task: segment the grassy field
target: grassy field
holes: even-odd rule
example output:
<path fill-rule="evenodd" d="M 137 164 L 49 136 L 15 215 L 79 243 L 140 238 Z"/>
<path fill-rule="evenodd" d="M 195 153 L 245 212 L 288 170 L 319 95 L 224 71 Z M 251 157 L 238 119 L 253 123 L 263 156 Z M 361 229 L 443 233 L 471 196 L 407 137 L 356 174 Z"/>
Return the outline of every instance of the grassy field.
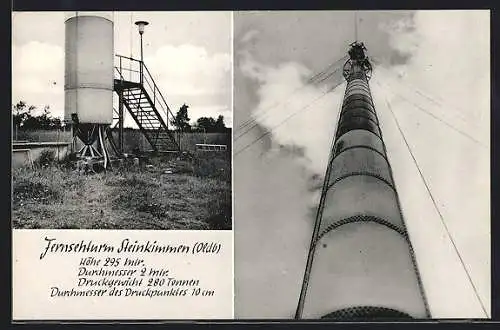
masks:
<path fill-rule="evenodd" d="M 105 173 L 89 174 L 80 174 L 69 166 L 53 162 L 30 169 L 26 168 L 13 169 L 12 179 L 13 184 L 12 219 L 14 228 L 107 229 L 231 229 L 232 218 L 231 171 L 231 162 L 230 153 L 200 153 L 190 160 L 170 160 L 158 157 L 147 159 L 138 167 L 128 163 Z"/>

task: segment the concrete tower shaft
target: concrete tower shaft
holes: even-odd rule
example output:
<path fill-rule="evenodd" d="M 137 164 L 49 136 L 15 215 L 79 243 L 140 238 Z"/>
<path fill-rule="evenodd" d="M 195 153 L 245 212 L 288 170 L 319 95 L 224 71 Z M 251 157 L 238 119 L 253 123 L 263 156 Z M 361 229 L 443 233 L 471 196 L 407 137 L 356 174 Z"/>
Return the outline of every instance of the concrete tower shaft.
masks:
<path fill-rule="evenodd" d="M 311 267 L 306 272 L 306 287 L 301 318 L 328 318 L 347 319 L 389 317 L 424 318 L 428 316 L 427 308 L 411 246 L 400 208 L 398 197 L 368 82 L 372 69 L 364 53 L 363 44 L 353 44 L 349 53 L 350 57 L 344 69 L 347 85 L 326 175 L 319 213 L 319 224 L 314 241 Z"/>

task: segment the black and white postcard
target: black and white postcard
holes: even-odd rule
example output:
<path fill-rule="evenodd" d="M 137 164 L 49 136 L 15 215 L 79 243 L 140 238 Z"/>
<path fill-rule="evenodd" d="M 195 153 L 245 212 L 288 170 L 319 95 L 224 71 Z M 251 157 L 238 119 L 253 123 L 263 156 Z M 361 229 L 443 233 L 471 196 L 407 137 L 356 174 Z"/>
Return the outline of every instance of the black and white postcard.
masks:
<path fill-rule="evenodd" d="M 12 13 L 12 199 L 13 321 L 109 320 L 266 320 L 395 321 L 442 319 L 488 319 L 492 318 L 490 211 L 490 10 L 299 11 L 234 11 L 45 11 Z"/>

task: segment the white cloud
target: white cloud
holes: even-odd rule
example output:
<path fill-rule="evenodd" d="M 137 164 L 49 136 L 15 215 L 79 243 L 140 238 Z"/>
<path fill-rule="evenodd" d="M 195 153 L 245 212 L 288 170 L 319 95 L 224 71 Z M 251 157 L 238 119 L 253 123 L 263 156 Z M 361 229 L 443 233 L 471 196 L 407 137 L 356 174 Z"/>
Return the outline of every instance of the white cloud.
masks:
<path fill-rule="evenodd" d="M 230 81 L 231 59 L 229 54 L 223 53 L 209 54 L 205 48 L 187 44 L 179 46 L 164 46 L 158 49 L 153 56 L 145 56 L 145 62 L 156 80 L 170 94 L 178 94 L 191 95 L 224 93 L 230 86 Z"/>
<path fill-rule="evenodd" d="M 269 130 L 276 144 L 290 145 L 304 148 L 305 153 L 304 158 L 297 158 L 296 161 L 302 162 L 313 173 L 323 176 L 328 156 L 328 150 L 335 127 L 335 119 L 340 109 L 339 105 L 342 99 L 343 87 L 339 86 L 333 91 L 328 93 L 330 88 L 327 84 L 321 85 L 313 85 L 306 82 L 312 74 L 311 70 L 299 63 L 293 62 L 283 63 L 275 67 L 267 66 L 257 62 L 248 54 L 243 54 L 244 58 L 240 68 L 245 75 L 260 82 L 257 92 L 259 99 L 259 103 L 252 113 L 253 119 L 259 124 Z M 245 134 L 246 128 L 235 132 L 236 137 Z"/>
<path fill-rule="evenodd" d="M 409 62 L 397 69 L 402 83 L 412 84 L 441 103 L 450 111 L 455 111 L 480 125 L 489 124 L 490 73 L 489 44 L 489 11 L 417 11 L 413 18 L 412 29 L 407 29 L 408 21 L 400 22 L 387 29 L 391 36 L 391 45 L 400 52 L 412 55 Z"/>
<path fill-rule="evenodd" d="M 246 32 L 240 40 L 241 42 L 245 43 L 250 41 L 254 39 L 257 34 L 258 36 L 259 32 L 260 31 L 255 30 L 251 30 L 247 32 Z"/>
<path fill-rule="evenodd" d="M 490 113 L 489 56 L 489 11 L 418 11 L 414 16 L 411 28 L 407 21 L 398 23 L 397 28 L 388 30 L 391 34 L 391 45 L 400 52 L 411 55 L 407 64 L 389 68 L 376 68 L 371 86 L 385 139 L 389 157 L 393 160 L 393 169 L 407 223 L 414 245 L 433 317 L 486 317 L 474 293 L 476 289 L 487 311 L 491 301 L 490 287 L 489 176 L 489 117 Z M 390 104 L 398 119 L 408 142 L 430 189 L 468 272 L 476 288 L 473 288 L 442 224 L 396 127 L 385 100 Z M 441 268 L 435 265 L 444 265 L 454 276 L 443 276 Z"/>
<path fill-rule="evenodd" d="M 231 55 L 229 54 L 230 34 L 227 29 L 230 16 L 226 13 L 216 13 L 209 15 L 205 13 L 132 13 L 121 12 L 112 14 L 115 20 L 115 49 L 118 54 L 129 56 L 131 51 L 137 59 L 139 52 L 136 28 L 130 20 L 140 18 L 150 21 L 151 25 L 147 32 L 144 45 L 145 61 L 152 75 L 174 112 L 184 103 L 189 104 L 194 112 L 204 113 L 202 108 L 218 107 L 231 109 Z M 64 111 L 64 13 L 13 13 L 13 43 L 12 47 L 13 59 L 12 71 L 13 75 L 13 102 L 24 100 L 39 107 L 49 104 L 54 115 L 62 116 Z M 194 44 L 182 43 L 185 39 Z M 49 30 L 44 32 L 45 25 L 49 26 Z M 201 33 L 199 28 L 205 28 Z M 39 29 L 42 24 L 44 29 Z"/>
<path fill-rule="evenodd" d="M 199 117 L 216 117 L 222 114 L 225 118 L 226 126 L 232 126 L 231 93 L 231 67 L 232 63 L 230 55 L 225 53 L 210 54 L 205 48 L 189 44 L 185 44 L 178 46 L 162 46 L 153 55 L 145 56 L 144 61 L 155 82 L 158 86 L 173 114 L 185 103 L 190 107 L 188 111 L 191 122 L 195 122 Z M 131 118 L 124 123 L 128 126 L 136 127 Z M 123 76 L 128 77 L 126 72 Z M 123 65 L 127 67 L 128 63 Z"/>
<path fill-rule="evenodd" d="M 231 71 L 232 61 L 230 55 L 226 53 L 220 53 L 210 54 L 205 48 L 189 44 L 185 44 L 178 46 L 164 46 L 160 48 L 151 56 L 146 56 L 144 60 L 169 105 L 174 113 L 184 102 L 190 106 L 189 115 L 193 121 L 202 116 L 217 117 L 220 113 L 226 117 L 226 125 L 232 125 L 232 116 L 228 114 L 231 110 Z"/>
<path fill-rule="evenodd" d="M 341 86 L 334 92 L 325 95 L 328 89 L 326 85 L 315 86 L 306 84 L 306 79 L 313 73 L 308 67 L 296 62 L 287 62 L 274 66 L 259 62 L 241 45 L 239 72 L 257 83 L 258 102 L 252 110 L 250 120 L 242 122 L 235 130 L 235 186 L 241 202 L 237 210 L 240 219 L 236 227 L 235 235 L 239 246 L 235 269 L 241 278 L 235 285 L 239 297 L 235 302 L 235 311 L 239 317 L 253 318 L 258 317 L 281 318 L 293 317 L 304 269 L 312 224 L 311 216 L 319 198 L 318 192 L 312 192 L 311 173 L 324 174 L 329 146 L 341 97 Z M 269 131 L 272 142 L 271 149 L 259 155 L 261 149 L 256 141 Z M 304 149 L 304 157 L 298 157 L 281 149 L 280 144 Z M 256 32 L 246 33 L 242 40 L 248 43 L 256 36 Z M 264 304 L 259 302 L 258 297 L 268 294 L 269 298 Z M 248 276 L 256 265 L 260 271 L 258 275 Z M 251 148 L 239 153 L 246 146 L 251 144 Z M 256 123 L 262 129 L 252 128 Z M 256 246 L 250 242 L 260 242 Z M 266 253 L 272 249 L 272 254 Z"/>
<path fill-rule="evenodd" d="M 165 46 L 159 49 L 154 56 L 145 59 L 153 78 L 159 85 L 174 113 L 183 102 L 190 104 L 190 97 L 197 100 L 192 102 L 191 110 L 195 115 L 195 119 L 201 116 L 212 116 L 217 117 L 220 113 L 225 116 L 227 125 L 232 124 L 230 111 L 231 61 L 229 54 L 219 53 L 210 56 L 204 48 L 189 45 L 185 45 L 178 47 Z M 64 51 L 61 46 L 35 41 L 20 46 L 12 45 L 13 64 L 12 68 L 13 78 L 13 102 L 23 100 L 42 109 L 44 105 L 50 105 L 52 114 L 56 116 L 64 116 Z M 201 105 L 196 96 L 203 96 Z M 227 101 L 227 104 L 220 104 L 221 101 Z"/>
<path fill-rule="evenodd" d="M 62 48 L 51 44 L 34 41 L 20 46 L 12 45 L 12 92 L 13 102 L 17 103 L 18 101 L 23 100 L 42 109 L 44 105 L 50 105 L 53 115 L 62 116 L 64 111 L 64 52 Z"/>

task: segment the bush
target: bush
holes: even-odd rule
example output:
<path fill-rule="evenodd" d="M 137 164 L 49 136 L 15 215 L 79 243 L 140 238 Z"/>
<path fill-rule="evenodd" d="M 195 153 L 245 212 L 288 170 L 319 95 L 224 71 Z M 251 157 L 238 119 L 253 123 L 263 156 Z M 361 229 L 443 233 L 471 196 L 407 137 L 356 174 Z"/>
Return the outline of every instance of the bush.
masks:
<path fill-rule="evenodd" d="M 36 167 L 46 167 L 54 163 L 55 161 L 55 152 L 52 150 L 44 150 L 43 152 L 42 150 L 40 157 L 34 162 Z"/>

